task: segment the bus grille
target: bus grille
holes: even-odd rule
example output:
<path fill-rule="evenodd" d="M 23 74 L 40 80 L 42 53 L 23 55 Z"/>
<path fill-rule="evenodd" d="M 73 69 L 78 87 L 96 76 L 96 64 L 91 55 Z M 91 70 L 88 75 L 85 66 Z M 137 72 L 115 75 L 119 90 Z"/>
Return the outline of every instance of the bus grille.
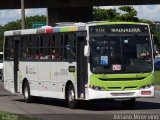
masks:
<path fill-rule="evenodd" d="M 108 90 L 134 90 L 138 89 L 138 86 L 128 86 L 124 87 L 107 87 Z"/>
<path fill-rule="evenodd" d="M 106 81 L 123 81 L 136 80 L 142 80 L 146 78 L 147 77 L 141 77 L 139 78 L 99 78 L 99 80 Z"/>

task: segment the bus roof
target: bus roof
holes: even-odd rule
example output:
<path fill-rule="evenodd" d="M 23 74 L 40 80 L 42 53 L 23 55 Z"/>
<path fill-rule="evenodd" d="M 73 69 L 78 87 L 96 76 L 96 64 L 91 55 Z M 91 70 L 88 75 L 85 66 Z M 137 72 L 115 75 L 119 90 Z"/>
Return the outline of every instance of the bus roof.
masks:
<path fill-rule="evenodd" d="M 113 25 L 118 24 L 116 25 L 120 24 L 118 25 L 123 24 L 132 24 L 136 25 L 134 24 L 141 25 L 150 25 L 146 23 L 132 22 L 116 22 L 102 21 L 94 21 L 92 22 L 88 22 L 89 27 L 90 26 L 95 25 Z"/>
<path fill-rule="evenodd" d="M 51 33 L 66 32 L 84 31 L 86 30 L 86 25 L 88 26 L 103 25 L 113 25 L 118 24 L 116 25 L 121 24 L 130 24 L 145 25 L 149 25 L 145 23 L 131 22 L 117 22 L 101 21 L 91 21 L 93 22 L 83 23 L 72 23 L 74 22 L 67 23 L 63 22 L 65 23 L 58 23 L 58 25 L 54 27 L 48 26 L 44 26 L 40 28 L 36 29 L 32 29 L 18 30 L 6 31 L 4 34 L 4 36 L 22 35 L 35 34 Z"/>
<path fill-rule="evenodd" d="M 36 34 L 51 33 L 66 32 L 82 31 L 83 31 L 87 30 L 86 29 L 85 25 L 78 25 L 80 24 L 76 25 L 62 26 L 50 27 L 52 26 L 43 26 L 40 28 L 36 29 L 32 29 L 18 30 L 6 31 L 4 34 L 4 36 L 8 36 L 19 35 Z"/>

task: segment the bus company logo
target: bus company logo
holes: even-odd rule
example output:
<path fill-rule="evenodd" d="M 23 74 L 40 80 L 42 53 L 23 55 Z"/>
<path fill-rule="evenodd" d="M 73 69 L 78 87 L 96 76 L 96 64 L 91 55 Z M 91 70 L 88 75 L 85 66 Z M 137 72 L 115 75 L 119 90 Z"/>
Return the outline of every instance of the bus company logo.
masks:
<path fill-rule="evenodd" d="M 31 68 L 27 66 L 26 67 L 26 74 L 36 74 L 36 70 L 35 72 L 34 68 Z"/>
<path fill-rule="evenodd" d="M 140 28 L 113 28 L 112 27 L 111 32 L 125 32 L 134 33 L 135 32 L 136 33 L 141 32 Z"/>

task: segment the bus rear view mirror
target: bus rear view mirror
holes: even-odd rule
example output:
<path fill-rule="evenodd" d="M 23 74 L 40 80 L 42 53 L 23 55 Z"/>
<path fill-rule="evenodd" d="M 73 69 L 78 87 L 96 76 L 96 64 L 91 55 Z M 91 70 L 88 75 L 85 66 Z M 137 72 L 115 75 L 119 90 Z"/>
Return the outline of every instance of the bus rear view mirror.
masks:
<path fill-rule="evenodd" d="M 89 56 L 89 46 L 84 46 L 84 56 Z"/>

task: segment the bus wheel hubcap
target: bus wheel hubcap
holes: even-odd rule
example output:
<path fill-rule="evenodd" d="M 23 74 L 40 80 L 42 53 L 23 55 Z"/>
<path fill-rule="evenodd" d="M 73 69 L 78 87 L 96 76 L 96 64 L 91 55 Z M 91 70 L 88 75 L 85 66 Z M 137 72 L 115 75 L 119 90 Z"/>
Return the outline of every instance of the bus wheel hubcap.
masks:
<path fill-rule="evenodd" d="M 74 101 L 74 91 L 72 90 L 70 90 L 69 95 L 69 102 L 73 103 Z"/>
<path fill-rule="evenodd" d="M 26 86 L 25 91 L 25 93 L 24 94 L 26 99 L 28 99 L 28 95 L 29 97 L 28 92 L 28 88 Z"/>

